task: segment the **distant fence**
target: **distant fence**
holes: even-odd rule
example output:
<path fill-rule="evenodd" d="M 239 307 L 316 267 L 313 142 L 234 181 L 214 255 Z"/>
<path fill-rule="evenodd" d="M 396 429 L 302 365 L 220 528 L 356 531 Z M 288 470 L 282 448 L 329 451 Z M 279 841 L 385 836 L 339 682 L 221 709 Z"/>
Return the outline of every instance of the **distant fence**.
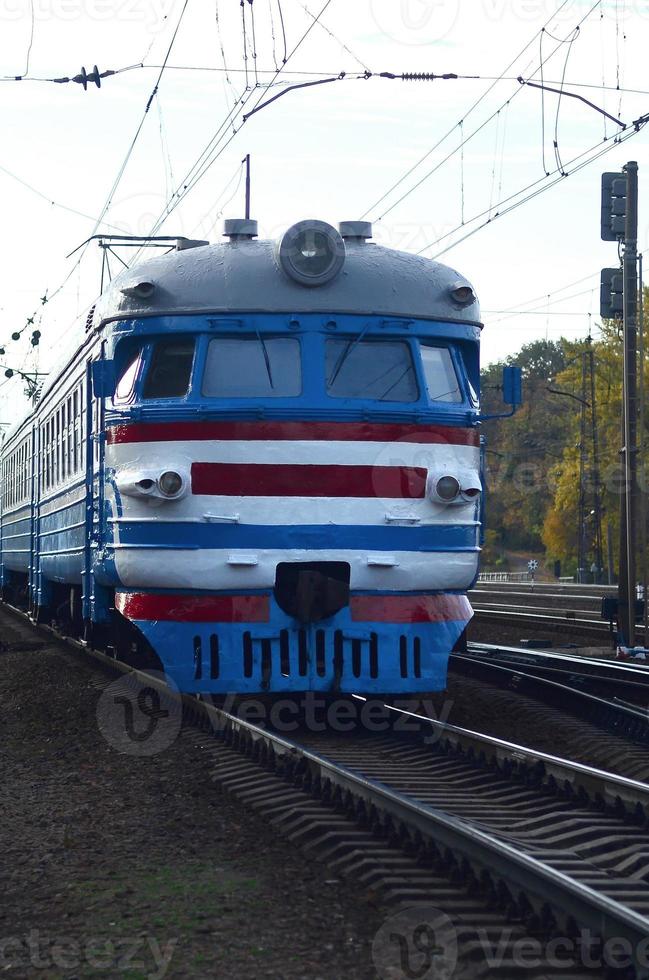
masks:
<path fill-rule="evenodd" d="M 501 582 L 503 583 L 510 582 L 514 583 L 519 582 L 530 582 L 534 580 L 531 572 L 527 571 L 513 572 L 502 571 L 500 572 L 481 572 L 478 577 L 478 583 L 494 583 Z M 561 583 L 570 583 L 574 582 L 574 576 L 561 576 L 558 581 Z"/>
<path fill-rule="evenodd" d="M 527 571 L 523 572 L 511 572 L 504 571 L 500 572 L 481 572 L 478 577 L 478 582 L 524 582 L 531 581 L 531 573 Z"/>

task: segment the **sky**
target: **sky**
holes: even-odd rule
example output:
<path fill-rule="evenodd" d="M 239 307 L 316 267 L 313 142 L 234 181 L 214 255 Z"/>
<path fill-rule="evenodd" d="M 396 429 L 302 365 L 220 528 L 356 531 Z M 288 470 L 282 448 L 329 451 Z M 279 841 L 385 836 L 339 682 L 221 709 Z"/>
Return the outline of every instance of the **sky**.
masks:
<path fill-rule="evenodd" d="M 372 220 L 375 242 L 429 256 L 460 270 L 474 285 L 483 308 L 483 362 L 502 358 L 535 339 L 597 335 L 600 268 L 617 264 L 615 243 L 600 242 L 600 181 L 603 170 L 619 170 L 628 159 L 639 161 L 639 249 L 649 248 L 649 128 L 635 132 L 632 122 L 649 112 L 649 84 L 645 79 L 649 31 L 649 0 L 252 0 L 130 0 L 0 0 L 0 188 L 1 216 L 0 364 L 24 370 L 47 372 L 78 333 L 100 288 L 101 251 L 95 243 L 75 251 L 94 232 L 183 235 L 219 241 L 224 219 L 243 215 L 242 157 L 251 154 L 252 210 L 263 237 L 274 237 L 301 218 Z M 14 422 L 25 410 L 24 383 L 0 372 L 0 423 Z M 97 86 L 41 81 L 92 70 L 118 70 Z M 408 81 L 378 77 L 380 72 L 454 74 L 470 78 Z M 288 85 L 334 77 L 334 82 L 288 92 Z M 519 83 L 518 77 L 564 91 L 562 96 Z M 243 121 L 243 114 L 281 92 L 281 97 Z M 43 334 L 37 349 L 29 343 L 34 326 Z M 625 130 L 598 108 L 627 124 Z"/>

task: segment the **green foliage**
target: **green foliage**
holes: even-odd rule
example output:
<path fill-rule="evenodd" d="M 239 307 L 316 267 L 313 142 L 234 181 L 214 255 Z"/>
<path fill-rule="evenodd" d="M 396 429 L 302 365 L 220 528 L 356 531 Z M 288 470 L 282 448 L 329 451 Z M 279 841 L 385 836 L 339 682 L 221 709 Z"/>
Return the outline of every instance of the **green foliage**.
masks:
<path fill-rule="evenodd" d="M 511 418 L 491 420 L 483 424 L 487 442 L 486 467 L 488 525 L 496 534 L 502 548 L 506 542 L 508 549 L 540 550 L 543 546 L 542 537 L 544 519 L 552 499 L 549 477 L 550 470 L 562 453 L 566 435 L 566 413 L 558 410 L 547 389 L 549 379 L 565 368 L 566 360 L 563 345 L 554 342 L 537 341 L 524 347 L 505 361 L 489 365 L 482 375 L 483 405 L 485 413 L 503 411 L 499 389 L 503 365 L 517 364 L 523 371 L 524 406 Z"/>
<path fill-rule="evenodd" d="M 583 458 L 586 494 L 586 538 L 588 566 L 594 558 L 594 524 L 589 512 L 593 509 L 595 485 L 600 489 L 604 559 L 606 565 L 606 529 L 609 524 L 616 558 L 619 529 L 620 486 L 623 472 L 620 454 L 623 354 L 618 322 L 604 321 L 598 341 L 561 339 L 557 342 L 535 341 L 504 361 L 488 365 L 482 372 L 483 408 L 486 413 L 503 411 L 499 387 L 503 365 L 516 364 L 523 369 L 524 406 L 510 419 L 494 420 L 483 424 L 487 442 L 487 537 L 482 566 L 493 567 L 506 550 L 544 550 L 548 560 L 560 559 L 567 575 L 577 564 L 581 437 L 585 433 Z M 592 348 L 594 367 L 594 386 L 599 469 L 595 467 L 593 440 L 589 357 Z M 587 368 L 585 389 L 581 369 L 585 358 Z M 649 313 L 649 290 L 645 292 L 645 308 Z M 645 357 L 645 371 L 649 379 L 649 358 Z"/>

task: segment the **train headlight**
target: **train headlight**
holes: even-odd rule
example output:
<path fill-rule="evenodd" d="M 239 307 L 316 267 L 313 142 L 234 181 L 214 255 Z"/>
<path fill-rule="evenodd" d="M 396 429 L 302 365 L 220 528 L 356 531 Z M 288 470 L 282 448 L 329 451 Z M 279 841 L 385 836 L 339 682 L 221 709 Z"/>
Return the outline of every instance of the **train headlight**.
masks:
<path fill-rule="evenodd" d="M 170 469 L 162 471 L 154 463 L 150 469 L 144 470 L 138 468 L 118 467 L 115 473 L 115 484 L 119 493 L 129 497 L 138 498 L 152 506 L 162 505 L 164 501 L 175 501 L 185 496 L 190 486 L 189 474 L 183 467 L 179 467 L 179 471 Z"/>
<path fill-rule="evenodd" d="M 158 480 L 158 485 L 161 492 L 167 497 L 176 497 L 181 491 L 183 487 L 183 481 L 182 476 L 178 473 L 172 470 L 163 472 Z"/>
<path fill-rule="evenodd" d="M 302 285 L 312 287 L 324 285 L 337 276 L 342 269 L 345 259 L 345 244 L 339 233 L 329 224 L 316 220 L 305 220 L 294 225 L 285 232 L 277 245 L 277 256 L 280 267 L 291 278 Z"/>
<path fill-rule="evenodd" d="M 474 503 L 482 492 L 482 487 L 478 471 L 458 471 L 457 475 L 448 473 L 440 472 L 430 474 L 428 480 L 428 495 L 433 502 L 444 505 L 460 505 Z"/>
<path fill-rule="evenodd" d="M 438 479 L 434 485 L 434 493 L 443 503 L 449 503 L 457 499 L 461 491 L 460 483 L 456 478 L 450 475 L 444 475 Z"/>

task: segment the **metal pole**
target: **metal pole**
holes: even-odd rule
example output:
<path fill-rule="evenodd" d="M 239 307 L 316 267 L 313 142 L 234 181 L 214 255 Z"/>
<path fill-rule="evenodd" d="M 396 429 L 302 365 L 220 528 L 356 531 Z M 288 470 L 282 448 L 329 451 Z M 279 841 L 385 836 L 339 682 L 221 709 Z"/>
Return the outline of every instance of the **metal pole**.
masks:
<path fill-rule="evenodd" d="M 599 453 L 599 443 L 596 402 L 595 369 L 594 354 L 590 335 L 588 339 L 589 346 L 588 355 L 589 359 L 590 381 L 593 464 L 592 475 L 593 479 L 594 513 L 594 540 L 595 564 L 597 569 L 595 582 L 600 582 L 603 571 L 602 517 Z"/>
<path fill-rule="evenodd" d="M 607 561 L 608 567 L 607 571 L 608 585 L 614 585 L 614 567 L 612 535 L 612 530 L 610 520 L 607 520 L 606 528 L 607 550 Z"/>
<path fill-rule="evenodd" d="M 585 580 L 585 573 L 587 549 L 586 536 L 586 489 L 585 485 L 586 475 L 586 411 L 587 407 L 586 394 L 586 359 L 585 352 L 582 352 L 581 358 L 582 364 L 581 395 L 580 436 L 579 483 L 578 516 L 578 558 L 577 581 L 582 584 Z"/>
<path fill-rule="evenodd" d="M 639 443 L 639 463 L 641 475 L 641 482 L 639 488 L 639 518 L 640 524 L 642 596 L 644 604 L 643 623 L 643 646 L 647 646 L 649 618 L 649 609 L 647 601 L 647 584 L 649 576 L 647 550 L 647 515 L 646 496 L 647 492 L 645 456 L 645 367 L 644 360 L 645 356 L 644 339 L 644 312 L 643 257 L 641 253 L 638 257 L 638 291 L 639 295 L 638 314 L 639 340 L 639 426 L 640 430 Z"/>
<path fill-rule="evenodd" d="M 624 435 L 624 489 L 620 533 L 620 570 L 619 591 L 621 630 L 624 642 L 629 646 L 635 646 L 636 553 L 635 543 L 636 434 L 637 390 L 637 169 L 637 162 L 631 161 L 623 168 L 626 174 L 626 208 L 623 262 L 624 304 L 623 336 L 624 340 L 623 407 Z"/>
<path fill-rule="evenodd" d="M 250 155 L 248 152 L 242 162 L 245 163 L 246 169 L 245 192 L 245 218 L 250 219 Z"/>

